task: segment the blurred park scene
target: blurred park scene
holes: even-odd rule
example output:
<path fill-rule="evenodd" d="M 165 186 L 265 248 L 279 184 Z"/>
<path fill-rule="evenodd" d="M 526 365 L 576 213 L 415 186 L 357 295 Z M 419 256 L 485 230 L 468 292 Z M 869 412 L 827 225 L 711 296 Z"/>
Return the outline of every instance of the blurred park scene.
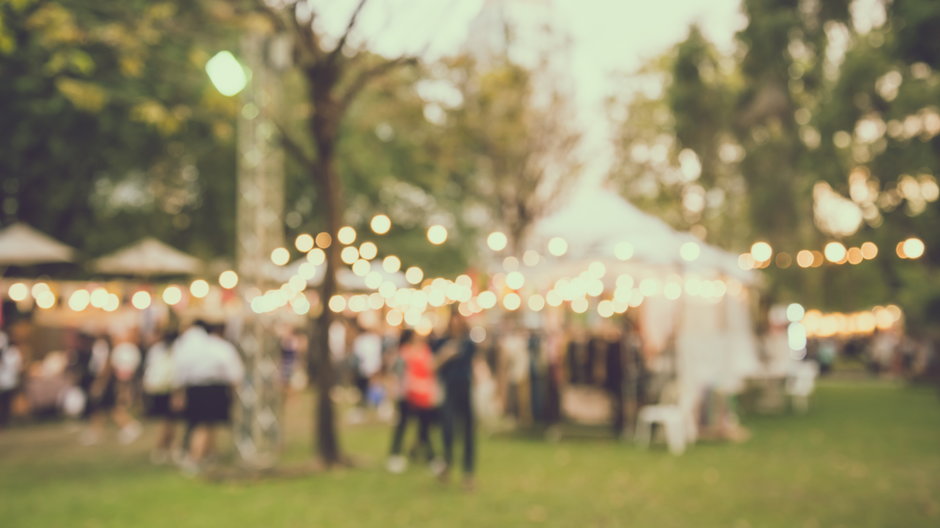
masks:
<path fill-rule="evenodd" d="M 302 526 L 574 525 L 615 526 L 933 526 L 940 522 L 940 201 L 940 3 L 933 0 L 665 0 L 651 5 L 610 0 L 205 0 L 183 1 L 7 0 L 0 3 L 0 394 L 0 518 L 5 526 L 245 525 Z"/>

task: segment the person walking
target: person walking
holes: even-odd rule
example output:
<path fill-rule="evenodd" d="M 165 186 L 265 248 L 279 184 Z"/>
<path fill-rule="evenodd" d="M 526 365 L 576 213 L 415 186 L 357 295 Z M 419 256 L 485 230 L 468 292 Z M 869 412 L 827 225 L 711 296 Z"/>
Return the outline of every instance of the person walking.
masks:
<path fill-rule="evenodd" d="M 476 348 L 470 337 L 465 319 L 456 312 L 451 315 L 446 336 L 438 343 L 436 361 L 439 369 L 439 377 L 444 387 L 444 401 L 442 409 L 442 418 L 444 462 L 443 468 L 439 473 L 439 478 L 443 484 L 449 480 L 449 474 L 453 464 L 453 450 L 455 430 L 458 426 L 463 430 L 463 454 L 462 463 L 464 488 L 471 491 L 475 485 L 474 477 L 476 449 L 475 440 L 475 420 L 472 404 L 472 382 L 473 364 Z"/>

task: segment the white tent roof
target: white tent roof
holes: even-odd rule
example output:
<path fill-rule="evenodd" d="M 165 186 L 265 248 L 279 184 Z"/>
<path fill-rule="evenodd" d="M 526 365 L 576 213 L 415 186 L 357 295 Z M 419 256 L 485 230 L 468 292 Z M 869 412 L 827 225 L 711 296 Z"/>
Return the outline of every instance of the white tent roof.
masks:
<path fill-rule="evenodd" d="M 0 266 L 16 266 L 56 262 L 71 262 L 74 254 L 74 249 L 61 243 L 23 223 L 15 223 L 0 232 Z"/>
<path fill-rule="evenodd" d="M 644 212 L 624 199 L 615 192 L 603 189 L 580 191 L 570 201 L 557 211 L 536 224 L 533 237 L 534 247 L 543 254 L 547 243 L 552 237 L 561 237 L 568 243 L 568 250 L 563 259 L 570 261 L 582 261 L 586 259 L 616 260 L 617 246 L 626 242 L 634 252 L 630 260 L 653 265 L 665 265 L 674 264 L 691 271 L 716 271 L 749 283 L 755 280 L 755 273 L 742 271 L 737 264 L 737 256 L 721 249 L 705 244 L 690 234 L 677 232 L 660 219 Z M 681 260 L 680 247 L 687 241 L 694 241 L 702 247 L 699 257 L 690 263 Z"/>
<path fill-rule="evenodd" d="M 140 276 L 161 275 L 187 275 L 197 273 L 202 268 L 202 262 L 197 258 L 176 249 L 152 237 L 147 237 L 136 243 L 94 261 L 93 268 L 98 271 L 106 273 L 134 275 Z"/>

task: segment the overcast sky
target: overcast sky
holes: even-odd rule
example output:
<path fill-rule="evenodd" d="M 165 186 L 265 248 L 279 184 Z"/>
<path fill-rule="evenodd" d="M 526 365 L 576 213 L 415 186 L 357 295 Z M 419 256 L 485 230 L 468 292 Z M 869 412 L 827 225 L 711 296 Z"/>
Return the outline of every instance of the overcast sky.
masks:
<path fill-rule="evenodd" d="M 609 161 L 609 133 L 602 105 L 604 98 L 616 89 L 624 89 L 611 83 L 611 72 L 630 72 L 684 38 L 691 23 L 698 23 L 708 38 L 724 50 L 731 50 L 735 32 L 745 24 L 737 0 L 500 0 L 511 5 L 515 16 L 530 10 L 535 14 L 545 13 L 545 4 L 550 6 L 552 22 L 560 32 L 569 34 L 573 43 L 570 52 L 572 80 L 586 129 L 590 158 L 596 161 L 587 169 L 586 180 L 596 182 L 601 178 Z M 430 58 L 458 52 L 467 41 L 470 24 L 489 0 L 373 0 L 360 19 L 360 33 L 374 50 L 390 55 L 422 51 Z M 341 31 L 356 0 L 319 0 L 324 28 Z"/>

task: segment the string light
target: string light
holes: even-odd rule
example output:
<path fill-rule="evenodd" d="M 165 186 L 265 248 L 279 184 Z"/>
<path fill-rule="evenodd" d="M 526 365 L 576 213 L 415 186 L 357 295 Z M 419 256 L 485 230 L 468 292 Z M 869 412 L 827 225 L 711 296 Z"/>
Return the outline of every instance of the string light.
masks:
<path fill-rule="evenodd" d="M 223 288 L 228 289 L 233 289 L 238 283 L 238 276 L 236 272 L 232 270 L 226 270 L 221 273 L 219 277 L 219 283 Z"/>
<path fill-rule="evenodd" d="M 391 221 L 388 216 L 382 214 L 378 214 L 371 219 L 370 226 L 374 233 L 381 235 L 388 233 L 391 227 Z"/>
<path fill-rule="evenodd" d="M 488 235 L 487 240 L 487 244 L 490 249 L 494 251 L 500 251 L 506 248 L 508 240 L 505 234 L 499 231 L 494 231 Z"/>
<path fill-rule="evenodd" d="M 295 242 L 295 246 L 298 251 L 305 253 L 309 251 L 314 247 L 315 243 L 314 239 L 310 234 L 306 233 L 302 233 L 296 237 Z"/>
<path fill-rule="evenodd" d="M 436 245 L 440 245 L 444 243 L 448 238 L 448 234 L 446 228 L 440 225 L 433 225 L 428 228 L 427 233 L 427 238 L 430 243 Z"/>
<path fill-rule="evenodd" d="M 339 229 L 337 233 L 337 240 L 341 243 L 347 245 L 352 244 L 356 240 L 357 234 L 354 228 L 350 226 L 344 226 Z"/>
<path fill-rule="evenodd" d="M 271 253 L 270 258 L 273 263 L 278 266 L 283 266 L 287 264 L 290 258 L 290 255 L 287 249 L 282 247 L 274 248 Z"/>

